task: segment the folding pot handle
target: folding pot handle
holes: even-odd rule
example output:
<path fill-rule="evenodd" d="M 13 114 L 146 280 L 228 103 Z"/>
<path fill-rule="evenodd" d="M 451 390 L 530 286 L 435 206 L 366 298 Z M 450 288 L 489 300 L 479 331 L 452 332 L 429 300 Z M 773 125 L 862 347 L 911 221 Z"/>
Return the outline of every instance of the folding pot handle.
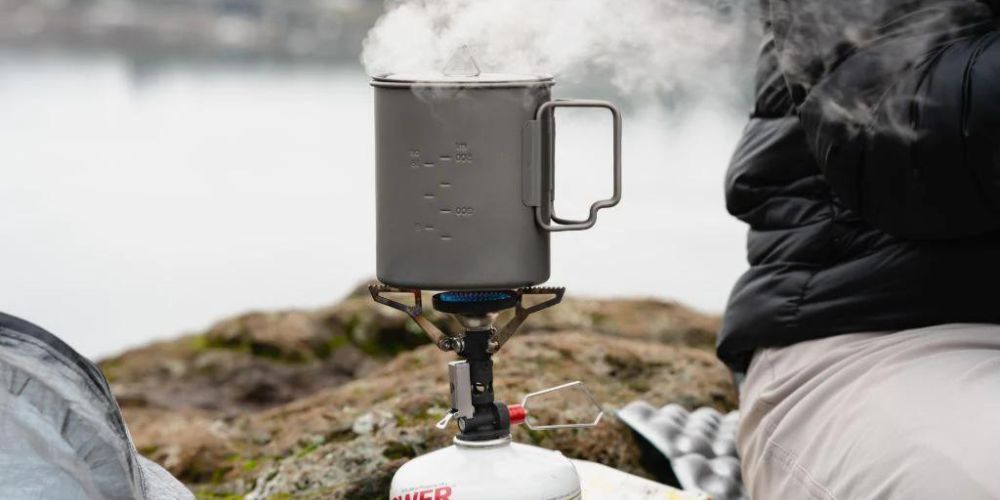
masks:
<path fill-rule="evenodd" d="M 543 103 L 536 112 L 536 123 L 545 123 L 548 153 L 554 156 L 555 146 L 554 124 L 555 120 L 554 110 L 559 107 L 580 108 L 604 108 L 611 112 L 613 119 L 613 197 L 592 203 L 589 212 L 589 217 L 585 220 L 572 220 L 559 217 L 555 214 L 554 199 L 554 164 L 551 168 L 549 192 L 542 195 L 543 200 L 535 207 L 536 222 L 544 229 L 551 232 L 589 229 L 596 223 L 598 210 L 615 206 L 620 202 L 622 189 L 621 158 L 622 119 L 619 109 L 611 102 L 596 100 L 575 100 L 554 100 Z M 548 217 L 555 223 L 549 223 Z"/>

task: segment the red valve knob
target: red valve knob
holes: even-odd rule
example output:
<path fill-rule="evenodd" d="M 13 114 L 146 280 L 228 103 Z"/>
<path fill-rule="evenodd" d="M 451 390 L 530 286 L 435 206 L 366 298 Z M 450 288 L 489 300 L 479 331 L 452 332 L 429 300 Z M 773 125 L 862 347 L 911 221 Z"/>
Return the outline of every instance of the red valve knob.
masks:
<path fill-rule="evenodd" d="M 511 426 L 523 424 L 526 420 L 527 412 L 523 405 L 517 404 L 512 405 L 508 405 L 509 418 Z"/>

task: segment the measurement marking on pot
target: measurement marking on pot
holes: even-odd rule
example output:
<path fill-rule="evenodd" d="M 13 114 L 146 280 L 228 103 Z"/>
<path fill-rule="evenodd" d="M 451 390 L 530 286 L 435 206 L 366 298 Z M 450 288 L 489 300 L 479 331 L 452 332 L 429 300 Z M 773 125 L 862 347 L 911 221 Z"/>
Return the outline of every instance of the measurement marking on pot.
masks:
<path fill-rule="evenodd" d="M 419 149 L 413 149 L 409 150 L 409 156 L 412 158 L 418 158 L 420 157 L 420 153 Z"/>
<path fill-rule="evenodd" d="M 426 168 L 431 168 L 435 166 L 436 165 L 432 162 L 424 162 L 423 165 Z"/>
<path fill-rule="evenodd" d="M 436 196 L 432 193 L 428 193 L 424 195 L 424 198 L 428 200 L 433 200 L 435 197 Z"/>
<path fill-rule="evenodd" d="M 452 159 L 452 157 L 447 155 L 443 155 L 439 157 L 440 161 L 444 162 L 451 161 Z"/>
<path fill-rule="evenodd" d="M 458 163 L 471 163 L 473 158 L 472 154 L 467 143 L 463 142 L 456 142 L 456 153 L 454 157 L 457 164 Z"/>
<path fill-rule="evenodd" d="M 449 235 L 441 235 L 440 238 L 441 240 L 445 241 L 449 241 L 453 238 Z"/>
<path fill-rule="evenodd" d="M 441 182 L 440 185 L 441 188 L 448 188 L 452 187 L 452 184 L 449 182 Z"/>
<path fill-rule="evenodd" d="M 440 209 L 440 213 L 445 214 L 450 214 L 452 211 L 449 209 Z"/>
<path fill-rule="evenodd" d="M 435 227 L 431 225 L 428 225 L 424 227 L 425 231 L 429 231 L 428 232 L 436 230 L 435 229 Z"/>

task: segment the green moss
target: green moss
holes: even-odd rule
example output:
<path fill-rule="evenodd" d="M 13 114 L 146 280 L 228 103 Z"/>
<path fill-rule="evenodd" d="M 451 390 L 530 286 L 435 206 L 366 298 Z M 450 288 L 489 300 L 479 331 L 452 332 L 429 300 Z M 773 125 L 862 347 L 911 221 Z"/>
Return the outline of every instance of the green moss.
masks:
<path fill-rule="evenodd" d="M 297 452 L 296 455 L 297 458 L 301 458 L 310 453 L 314 451 L 319 447 L 321 443 L 310 443 L 306 445 Z"/>
<path fill-rule="evenodd" d="M 406 367 L 408 369 L 417 369 L 421 368 L 426 364 L 422 358 L 414 356 L 405 361 Z"/>
<path fill-rule="evenodd" d="M 383 456 L 391 460 L 394 460 L 402 458 L 412 458 L 417 455 L 416 451 L 410 446 L 403 443 L 394 441 L 387 444 L 386 448 L 383 452 Z"/>
<path fill-rule="evenodd" d="M 329 340 L 327 344 L 332 351 L 334 351 L 351 344 L 349 338 L 345 335 L 339 334 L 341 335 L 335 334 Z"/>
<path fill-rule="evenodd" d="M 400 428 L 421 427 L 428 424 L 433 424 L 440 420 L 444 414 L 448 412 L 447 406 L 443 400 L 434 400 L 429 406 L 413 412 L 412 414 L 399 411 L 394 414 L 397 427 Z"/>
<path fill-rule="evenodd" d="M 98 366 L 103 373 L 108 382 L 115 383 L 118 378 L 118 372 L 121 368 L 123 364 L 122 358 L 113 358 L 107 360 L 101 361 Z"/>
<path fill-rule="evenodd" d="M 382 499 L 387 498 L 393 476 L 404 461 L 400 460 L 390 462 L 379 467 L 375 470 L 370 472 L 364 481 L 357 481 L 347 489 L 342 492 L 341 498 L 352 499 Z M 329 498 L 329 495 L 325 495 L 318 498 Z"/>
<path fill-rule="evenodd" d="M 609 320 L 609 315 L 602 312 L 595 311 L 590 314 L 592 323 L 596 325 L 601 325 Z"/>
<path fill-rule="evenodd" d="M 156 453 L 158 450 L 158 446 L 154 445 L 148 445 L 142 447 L 137 450 L 140 454 L 144 456 L 149 457 Z"/>
<path fill-rule="evenodd" d="M 193 350 L 200 351 L 207 350 L 213 347 L 211 342 L 206 335 L 196 335 L 191 338 L 190 346 Z"/>
<path fill-rule="evenodd" d="M 532 430 L 522 426 L 524 431 L 526 432 L 531 442 L 535 445 L 539 445 L 543 442 L 546 437 L 545 433 L 541 431 Z"/>
<path fill-rule="evenodd" d="M 219 493 L 211 491 L 203 490 L 195 492 L 195 498 L 198 500 L 241 500 L 245 497 L 239 494 L 225 493 Z"/>
<path fill-rule="evenodd" d="M 404 327 L 407 332 L 413 335 L 417 335 L 422 336 L 427 335 L 416 322 L 412 321 L 407 321 L 404 323 Z"/>
<path fill-rule="evenodd" d="M 211 338 L 207 335 L 198 335 L 192 341 L 192 348 L 196 350 L 213 350 L 213 349 L 234 351 L 244 353 L 254 357 L 268 359 L 277 362 L 299 364 L 310 360 L 300 352 L 287 353 L 273 345 L 241 339 L 224 340 Z"/>
<path fill-rule="evenodd" d="M 251 472 L 257 469 L 258 465 L 258 461 L 254 459 L 244 460 L 242 467 L 243 472 Z"/>
<path fill-rule="evenodd" d="M 382 358 L 392 357 L 402 352 L 408 351 L 425 344 L 430 343 L 428 337 L 414 321 L 407 319 L 400 327 L 382 328 L 376 327 L 367 315 L 355 313 L 349 316 L 344 323 L 345 340 L 349 342 L 365 353 L 373 357 Z"/>
<path fill-rule="evenodd" d="M 227 466 L 225 467 L 220 467 L 214 470 L 211 475 L 211 484 L 217 484 L 221 483 L 224 478 L 232 469 L 232 467 Z"/>
<path fill-rule="evenodd" d="M 300 362 L 302 361 L 300 353 L 291 353 L 291 355 L 287 355 L 281 351 L 278 347 L 268 344 L 253 342 L 248 342 L 248 350 L 252 356 L 257 357 L 270 359 L 276 361 L 285 361 Z"/>
<path fill-rule="evenodd" d="M 340 333 L 333 333 L 324 345 L 322 345 L 315 349 L 316 356 L 320 359 L 326 359 L 336 351 L 346 346 L 352 345 L 346 334 Z"/>
<path fill-rule="evenodd" d="M 357 344 L 365 334 L 365 329 L 362 328 L 362 322 L 360 317 L 356 314 L 352 314 L 347 320 L 344 327 L 346 338 Z"/>
<path fill-rule="evenodd" d="M 641 393 L 649 391 L 653 388 L 652 387 L 647 378 L 638 377 L 629 379 L 628 385 L 631 390 Z"/>
<path fill-rule="evenodd" d="M 238 338 L 228 340 L 217 338 L 212 338 L 205 334 L 196 337 L 195 344 L 198 348 L 203 350 L 218 349 L 245 351 L 249 349 L 249 345 Z"/>
<path fill-rule="evenodd" d="M 340 429 L 334 430 L 328 433 L 324 437 L 324 442 L 331 443 L 336 443 L 345 442 L 351 439 L 355 435 L 350 428 L 346 429 Z"/>

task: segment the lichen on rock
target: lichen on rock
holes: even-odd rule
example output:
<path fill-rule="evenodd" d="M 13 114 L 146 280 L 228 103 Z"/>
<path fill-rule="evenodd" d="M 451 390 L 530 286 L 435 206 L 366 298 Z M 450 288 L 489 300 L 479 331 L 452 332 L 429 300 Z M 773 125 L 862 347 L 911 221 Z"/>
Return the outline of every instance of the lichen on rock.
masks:
<path fill-rule="evenodd" d="M 440 431 L 432 425 L 448 411 L 447 362 L 456 358 L 431 346 L 405 314 L 376 304 L 364 293 L 356 293 L 337 304 L 316 310 L 248 314 L 217 323 L 204 333 L 138 349 L 101 363 L 121 404 L 138 449 L 185 481 L 203 498 L 385 498 L 393 473 L 407 460 L 449 444 L 455 429 Z M 675 304 L 650 300 L 571 300 L 528 319 L 521 332 L 494 357 L 497 400 L 518 403 L 525 394 L 573 380 L 582 380 L 609 414 L 593 429 L 538 432 L 516 427 L 512 436 L 518 441 L 560 450 L 569 457 L 588 459 L 648 478 L 634 436 L 613 415 L 613 410 L 639 398 L 655 404 L 678 403 L 690 408 L 706 405 L 727 411 L 735 406 L 735 394 L 728 373 L 711 351 L 718 320 Z M 432 316 L 442 329 L 454 327 L 445 317 Z M 574 418 L 573 409 L 566 409 L 566 418 Z"/>

